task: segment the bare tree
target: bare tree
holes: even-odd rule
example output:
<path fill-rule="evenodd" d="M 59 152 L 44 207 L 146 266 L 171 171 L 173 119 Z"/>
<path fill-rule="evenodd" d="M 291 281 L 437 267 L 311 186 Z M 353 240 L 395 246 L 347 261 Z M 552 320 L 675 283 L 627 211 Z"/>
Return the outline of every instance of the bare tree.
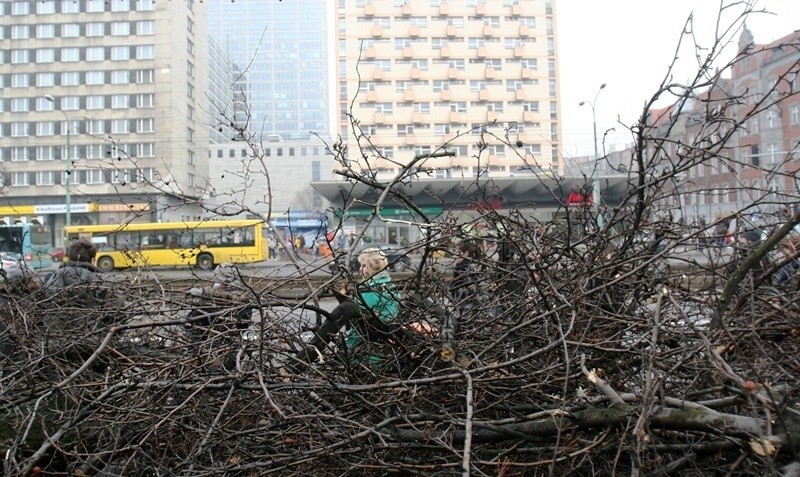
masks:
<path fill-rule="evenodd" d="M 419 333 L 397 328 L 389 341 L 364 344 L 366 351 L 380 355 L 379 364 L 369 364 L 341 343 L 337 330 L 317 331 L 311 347 L 302 336 L 313 323 L 298 318 L 298 310 L 328 315 L 314 300 L 326 294 L 332 279 L 313 279 L 298 265 L 298 276 L 280 282 L 242 279 L 237 293 L 193 295 L 164 283 L 131 278 L 110 284 L 98 300 L 77 293 L 51 298 L 40 290 L 8 290 L 2 310 L 0 405 L 5 474 L 142 475 L 341 475 L 345 474 L 474 475 L 800 475 L 797 398 L 800 292 L 797 276 L 777 280 L 800 255 L 792 236 L 800 213 L 759 225 L 768 235 L 757 243 L 738 242 L 693 253 L 700 238 L 714 240 L 723 218 L 690 228 L 667 212 L 681 209 L 684 193 L 700 194 L 688 176 L 693 167 L 715 165 L 744 173 L 731 146 L 735 135 L 760 114 L 797 96 L 780 82 L 767 92 L 731 91 L 722 74 L 758 52 L 747 50 L 718 70 L 720 47 L 736 28 L 721 30 L 714 48 L 698 49 L 699 73 L 689 84 L 676 84 L 668 75 L 630 130 L 636 142 L 627 157 L 628 193 L 618 202 L 569 208 L 558 178 L 545 183 L 562 204 L 558 220 L 537 221 L 521 210 L 476 209 L 471 223 L 449 216 L 429 218 L 401 186 L 408 178 L 425 173 L 426 161 L 447 151 L 447 145 L 404 166 L 393 180 L 379 180 L 368 168 L 374 153 L 365 134 L 359 162 L 367 168 L 354 169 L 341 144 L 334 144 L 344 177 L 354 185 L 374 188 L 376 211 L 389 199 L 407 206 L 416 223 L 430 234 L 410 248 L 422 252 L 415 272 L 397 277 L 404 296 L 401 324 L 425 321 L 436 331 Z M 468 293 L 453 293 L 448 261 L 434 261 L 435 252 L 476 239 L 472 225 L 480 223 L 493 232 L 479 238 L 486 252 L 471 271 Z M 796 189 L 784 189 L 781 197 L 750 182 L 735 188 L 747 200 L 733 215 L 743 224 L 761 204 L 780 210 L 798 200 Z M 487 143 L 514 145 L 505 134 L 483 133 L 475 160 L 480 161 Z M 796 182 L 796 171 L 780 163 L 766 172 Z M 678 98 L 672 108 L 657 111 L 652 104 L 668 93 Z M 797 39 L 767 48 L 783 51 L 800 47 Z M 300 277 L 297 296 L 285 291 Z M 96 298 L 99 290 L 81 290 Z"/>

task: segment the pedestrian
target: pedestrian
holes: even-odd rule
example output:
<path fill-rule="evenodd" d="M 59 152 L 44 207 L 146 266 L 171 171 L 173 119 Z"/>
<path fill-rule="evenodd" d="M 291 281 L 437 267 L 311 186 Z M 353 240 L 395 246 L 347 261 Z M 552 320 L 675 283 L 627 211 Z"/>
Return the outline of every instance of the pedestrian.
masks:
<path fill-rule="evenodd" d="M 61 266 L 48 277 L 45 283 L 48 295 L 52 296 L 65 289 L 78 285 L 83 285 L 101 281 L 101 271 L 95 267 L 94 262 L 97 251 L 96 246 L 87 239 L 83 238 L 71 243 L 67 251 L 67 255 L 68 261 L 61 264 Z"/>
<path fill-rule="evenodd" d="M 779 247 L 782 256 L 779 260 L 782 262 L 787 260 L 789 261 L 780 267 L 773 277 L 773 284 L 778 285 L 783 284 L 800 270 L 800 246 L 800 239 L 795 235 L 789 235 L 781 240 Z"/>
<path fill-rule="evenodd" d="M 278 242 L 276 238 L 273 234 L 269 234 L 268 242 L 269 250 L 269 258 L 273 260 L 278 260 L 277 254 Z"/>

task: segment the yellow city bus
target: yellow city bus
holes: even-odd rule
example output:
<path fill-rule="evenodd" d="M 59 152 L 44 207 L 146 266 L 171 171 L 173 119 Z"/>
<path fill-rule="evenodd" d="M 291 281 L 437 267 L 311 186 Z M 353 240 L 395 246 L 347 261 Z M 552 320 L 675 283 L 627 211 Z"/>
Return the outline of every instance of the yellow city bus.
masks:
<path fill-rule="evenodd" d="M 65 228 L 68 242 L 80 238 L 89 238 L 98 248 L 95 264 L 104 271 L 122 268 L 148 266 L 196 266 L 210 271 L 216 264 L 229 263 L 250 263 L 263 261 L 268 258 L 268 249 L 263 236 L 264 220 L 213 220 L 196 222 L 131 223 L 127 224 L 70 226 Z"/>

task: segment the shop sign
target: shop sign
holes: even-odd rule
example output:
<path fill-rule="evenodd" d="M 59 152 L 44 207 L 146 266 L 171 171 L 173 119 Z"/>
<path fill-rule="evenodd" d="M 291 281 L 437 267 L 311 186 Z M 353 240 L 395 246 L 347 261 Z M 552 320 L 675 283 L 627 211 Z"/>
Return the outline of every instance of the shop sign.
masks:
<path fill-rule="evenodd" d="M 416 213 L 415 210 L 403 208 L 382 208 L 380 214 L 381 217 L 409 216 Z M 347 217 L 369 217 L 375 210 L 371 208 L 360 208 L 358 209 L 349 209 L 345 212 Z M 429 216 L 435 216 L 441 214 L 443 210 L 442 207 L 434 206 L 419 207 L 422 213 Z M 342 217 L 343 213 L 342 209 L 336 209 L 335 214 L 338 217 Z"/>
<path fill-rule="evenodd" d="M 67 212 L 67 208 L 66 204 L 53 204 L 49 205 L 34 205 L 34 214 L 63 214 Z M 69 209 L 71 213 L 87 213 L 93 211 L 90 209 L 96 209 L 96 206 L 92 208 L 91 204 L 85 203 L 83 204 L 71 204 Z"/>
<path fill-rule="evenodd" d="M 149 210 L 149 203 L 135 203 L 127 204 L 121 203 L 123 204 L 98 204 L 98 212 L 126 212 L 130 211 L 135 212 L 141 212 Z"/>

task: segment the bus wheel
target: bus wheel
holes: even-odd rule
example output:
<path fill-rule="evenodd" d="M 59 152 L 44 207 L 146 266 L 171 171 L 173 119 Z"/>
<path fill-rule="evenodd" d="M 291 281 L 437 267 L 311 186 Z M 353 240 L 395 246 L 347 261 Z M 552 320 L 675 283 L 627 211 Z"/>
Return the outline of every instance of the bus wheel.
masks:
<path fill-rule="evenodd" d="M 204 270 L 212 270 L 214 265 L 213 257 L 210 254 L 205 253 L 198 255 L 196 264 L 200 268 Z"/>
<path fill-rule="evenodd" d="M 112 258 L 108 256 L 102 256 L 97 261 L 97 268 L 103 272 L 109 272 L 115 269 L 114 262 Z"/>

